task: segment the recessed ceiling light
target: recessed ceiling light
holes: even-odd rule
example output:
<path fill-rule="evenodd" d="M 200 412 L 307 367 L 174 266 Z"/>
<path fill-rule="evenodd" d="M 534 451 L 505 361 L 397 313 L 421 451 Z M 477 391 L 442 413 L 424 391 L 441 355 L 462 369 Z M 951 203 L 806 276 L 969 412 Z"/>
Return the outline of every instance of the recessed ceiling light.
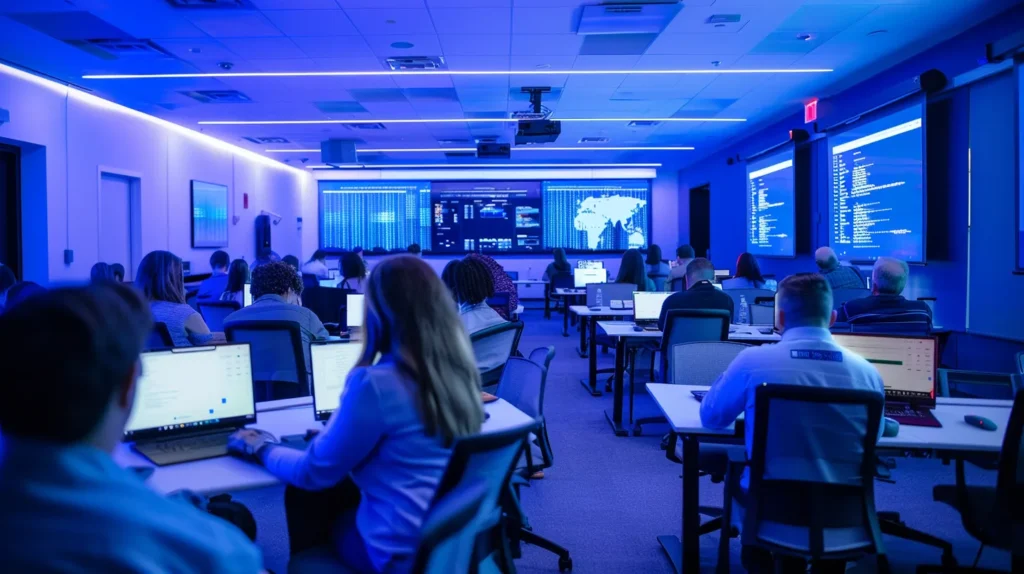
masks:
<path fill-rule="evenodd" d="M 387 70 L 365 71 L 313 71 L 291 72 L 222 72 L 200 73 L 146 74 L 98 74 L 82 75 L 83 79 L 105 80 L 122 79 L 168 79 L 234 77 L 358 77 L 417 75 L 465 76 L 509 76 L 532 75 L 660 75 L 741 74 L 803 74 L 832 73 L 833 69 L 823 68 L 791 69 L 773 69 L 691 69 L 645 70 L 630 69 L 624 70 L 592 70 L 580 69 L 558 70 L 545 69 L 515 70 Z"/>
<path fill-rule="evenodd" d="M 541 69 L 549 69 L 551 68 L 551 64 L 545 63 L 541 63 L 543 64 L 537 64 L 534 68 Z"/>
<path fill-rule="evenodd" d="M 414 47 L 413 43 L 402 41 L 397 41 L 390 44 L 391 47 L 397 49 L 409 49 Z"/>
<path fill-rule="evenodd" d="M 573 152 L 608 151 L 692 151 L 696 148 L 689 146 L 586 146 L 564 147 L 536 145 L 534 146 L 520 146 L 511 148 L 512 152 L 528 151 L 532 152 L 547 151 L 569 151 Z M 357 153 L 407 153 L 476 152 L 476 147 L 461 147 L 459 148 L 395 148 L 357 149 Z M 316 153 L 322 150 L 310 148 L 311 149 L 266 149 L 265 153 Z"/>
<path fill-rule="evenodd" d="M 803 33 L 805 34 L 799 34 L 797 37 L 798 40 L 807 41 L 813 40 L 813 36 L 810 34 Z"/>
<path fill-rule="evenodd" d="M 867 36 L 875 36 L 885 34 L 889 31 L 885 29 L 877 29 L 879 30 L 874 30 L 868 33 Z"/>
<path fill-rule="evenodd" d="M 358 164 L 333 166 L 329 165 L 314 165 L 305 167 L 316 170 L 323 169 L 404 169 L 408 168 L 429 169 L 470 168 L 594 168 L 621 167 L 639 167 L 654 168 L 661 167 L 662 163 L 548 163 L 526 164 L 482 163 L 468 163 L 464 164 Z"/>
<path fill-rule="evenodd" d="M 444 123 L 518 123 L 518 119 L 512 118 L 427 118 L 425 119 L 365 119 L 353 120 L 349 119 L 327 120 L 210 120 L 198 121 L 199 125 L 307 125 L 330 124 L 421 124 Z M 746 118 L 713 118 L 691 117 L 673 117 L 671 118 L 551 118 L 555 121 L 568 122 L 649 122 L 653 123 L 668 122 L 702 122 L 725 123 L 746 122 Z"/>

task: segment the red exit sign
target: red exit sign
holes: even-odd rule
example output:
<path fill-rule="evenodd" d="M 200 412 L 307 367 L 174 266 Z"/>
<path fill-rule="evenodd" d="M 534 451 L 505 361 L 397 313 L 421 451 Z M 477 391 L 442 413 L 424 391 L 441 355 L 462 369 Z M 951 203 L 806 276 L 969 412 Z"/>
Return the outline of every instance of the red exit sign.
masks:
<path fill-rule="evenodd" d="M 811 123 L 817 120 L 818 114 L 818 99 L 816 98 L 804 104 L 804 120 L 805 124 Z"/>

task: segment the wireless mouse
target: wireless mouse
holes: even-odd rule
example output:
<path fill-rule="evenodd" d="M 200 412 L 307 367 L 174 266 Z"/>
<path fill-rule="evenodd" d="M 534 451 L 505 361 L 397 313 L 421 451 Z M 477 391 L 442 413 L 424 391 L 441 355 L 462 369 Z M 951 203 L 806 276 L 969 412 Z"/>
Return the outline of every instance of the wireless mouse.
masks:
<path fill-rule="evenodd" d="M 996 424 L 990 420 L 984 417 L 976 415 L 965 415 L 964 418 L 965 422 L 974 427 L 989 431 L 994 431 L 998 428 Z"/>
<path fill-rule="evenodd" d="M 634 325 L 633 330 L 637 332 L 643 331 L 643 328 L 639 326 L 635 326 Z"/>

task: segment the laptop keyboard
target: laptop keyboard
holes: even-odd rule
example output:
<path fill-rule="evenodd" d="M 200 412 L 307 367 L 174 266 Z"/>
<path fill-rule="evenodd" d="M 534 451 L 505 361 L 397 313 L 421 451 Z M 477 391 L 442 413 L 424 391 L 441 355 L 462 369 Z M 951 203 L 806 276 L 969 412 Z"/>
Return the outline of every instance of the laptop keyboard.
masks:
<path fill-rule="evenodd" d="M 892 418 L 901 417 L 919 417 L 923 415 L 908 404 L 891 404 L 887 403 L 884 408 L 885 412 L 885 416 Z"/>
<path fill-rule="evenodd" d="M 228 454 L 227 446 L 228 440 L 233 431 L 203 434 L 173 439 L 141 443 L 136 443 L 135 448 L 154 463 L 162 465 L 212 458 Z"/>

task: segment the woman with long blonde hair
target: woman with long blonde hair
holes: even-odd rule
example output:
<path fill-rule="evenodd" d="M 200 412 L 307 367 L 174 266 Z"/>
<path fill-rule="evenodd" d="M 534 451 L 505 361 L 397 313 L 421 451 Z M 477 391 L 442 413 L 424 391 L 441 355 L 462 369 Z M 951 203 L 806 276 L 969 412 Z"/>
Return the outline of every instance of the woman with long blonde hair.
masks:
<path fill-rule="evenodd" d="M 338 409 L 305 451 L 272 445 L 252 430 L 237 432 L 228 448 L 252 457 L 287 484 L 285 503 L 292 554 L 328 544 L 348 567 L 360 572 L 382 572 L 400 568 L 413 558 L 421 524 L 449 460 L 453 439 L 479 433 L 484 416 L 479 390 L 480 377 L 469 340 L 453 300 L 437 274 L 418 256 L 401 255 L 381 260 L 366 282 L 364 336 L 361 358 L 346 380 Z"/>

